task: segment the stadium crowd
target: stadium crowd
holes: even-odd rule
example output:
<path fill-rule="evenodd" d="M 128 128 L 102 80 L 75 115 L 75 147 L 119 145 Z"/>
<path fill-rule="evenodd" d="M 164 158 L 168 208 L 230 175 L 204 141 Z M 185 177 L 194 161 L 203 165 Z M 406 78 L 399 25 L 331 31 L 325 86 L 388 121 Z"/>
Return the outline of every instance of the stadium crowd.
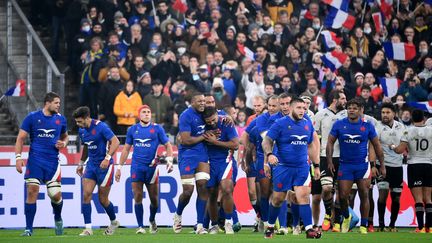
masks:
<path fill-rule="evenodd" d="M 391 101 L 397 104 L 398 112 L 397 117 L 406 124 L 410 124 L 410 109 L 404 103 L 431 100 L 432 96 L 431 7 L 426 1 L 397 1 L 389 8 L 375 1 L 346 0 L 347 6 L 339 7 L 355 18 L 355 24 L 350 28 L 332 25 L 327 19 L 334 7 L 325 3 L 330 1 L 296 0 L 274 0 L 270 1 L 254 0 L 198 0 L 194 1 L 144 0 L 58 0 L 54 1 L 34 1 L 31 18 L 34 25 L 52 23 L 52 56 L 58 58 L 60 28 L 64 29 L 69 65 L 76 75 L 76 81 L 80 83 L 80 104 L 90 106 L 92 117 L 106 121 L 117 134 L 124 135 L 127 127 L 133 124 L 137 115 L 136 108 L 143 103 L 155 110 L 153 120 L 164 127 L 166 132 L 175 136 L 178 130 L 178 117 L 190 103 L 190 94 L 195 90 L 213 95 L 218 109 L 225 109 L 236 121 L 239 131 L 243 129 L 249 116 L 254 113 L 253 99 L 257 94 L 265 97 L 286 92 L 311 98 L 311 112 L 316 112 L 329 105 L 328 96 L 331 90 L 344 90 L 348 100 L 357 96 L 366 102 L 365 113 L 379 118 L 378 106 L 384 101 Z M 383 42 L 411 44 L 415 46 L 416 55 L 409 60 L 399 60 L 383 50 Z M 323 62 L 321 57 L 333 50 L 344 53 L 340 67 L 333 68 Z M 397 78 L 399 86 L 395 94 L 388 98 L 380 82 L 380 78 Z M 328 29 L 337 36 L 335 45 L 330 49 L 322 33 Z M 380 21 L 373 18 L 375 13 L 380 13 Z"/>

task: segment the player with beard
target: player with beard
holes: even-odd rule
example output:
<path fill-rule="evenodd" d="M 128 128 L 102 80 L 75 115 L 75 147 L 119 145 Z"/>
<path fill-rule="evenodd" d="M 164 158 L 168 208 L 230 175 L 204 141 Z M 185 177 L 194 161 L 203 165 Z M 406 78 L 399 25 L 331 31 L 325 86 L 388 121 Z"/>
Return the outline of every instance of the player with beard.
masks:
<path fill-rule="evenodd" d="M 345 106 L 347 101 L 344 92 L 342 91 L 335 90 L 330 93 L 329 98 L 330 104 L 327 108 L 317 112 L 313 120 L 314 122 L 314 129 L 321 137 L 320 166 L 321 172 L 321 176 L 320 180 L 312 180 L 312 192 L 313 200 L 312 211 L 315 223 L 318 223 L 315 221 L 319 216 L 319 211 L 321 196 L 324 203 L 325 211 L 325 217 L 322 226 L 322 231 L 328 231 L 332 226 L 331 222 L 333 207 L 335 211 L 335 219 L 338 219 L 340 214 L 340 209 L 337 201 L 335 208 L 333 202 L 333 194 L 335 189 L 336 177 L 339 166 L 339 143 L 336 142 L 332 158 L 335 169 L 334 175 L 328 171 L 326 153 L 327 138 L 335 121 L 341 119 L 346 116 Z M 336 225 L 333 230 L 337 232 L 340 230 L 340 226 Z"/>
<path fill-rule="evenodd" d="M 430 232 L 432 225 L 432 202 L 431 198 L 432 192 L 432 161 L 431 157 L 432 153 L 432 126 L 425 126 L 424 118 L 424 114 L 422 110 L 414 110 L 412 114 L 412 118 L 414 125 L 407 128 L 402 137 L 398 146 L 391 144 L 390 148 L 399 154 L 400 154 L 408 150 L 408 184 L 415 201 L 415 207 L 418 226 L 415 232 L 422 233 Z M 424 224 L 424 214 L 426 211 L 426 224 Z"/>
<path fill-rule="evenodd" d="M 402 169 L 403 156 L 396 153 L 390 149 L 389 145 L 394 144 L 398 144 L 402 137 L 405 131 L 405 126 L 401 123 L 394 120 L 395 114 L 395 106 L 391 103 L 384 103 L 381 107 L 381 115 L 382 121 L 378 123 L 376 127 L 377 133 L 383 149 L 386 169 L 386 177 L 384 180 L 379 176 L 377 185 L 379 190 L 378 206 L 379 222 L 379 232 L 387 231 L 385 228 L 384 218 L 386 209 L 386 204 L 389 191 L 391 198 L 391 214 L 389 227 L 389 231 L 396 232 L 395 224 L 399 213 L 400 205 L 400 201 L 403 185 L 403 167 Z"/>
<path fill-rule="evenodd" d="M 266 175 L 270 177 L 270 169 L 272 171 L 273 193 L 269 213 L 269 222 L 268 227 L 265 233 L 265 238 L 272 238 L 274 233 L 274 225 L 279 213 L 282 202 L 286 199 L 287 191 L 294 187 L 297 202 L 299 205 L 299 213 L 305 225 L 307 238 L 320 238 L 322 233 L 312 228 L 312 219 L 309 195 L 310 195 L 310 189 L 309 185 L 311 180 L 310 167 L 307 159 L 311 158 L 313 164 L 315 177 L 319 179 L 320 173 L 318 161 L 319 158 L 317 150 L 313 148 L 314 130 L 311 121 L 305 118 L 306 106 L 303 100 L 298 98 L 293 98 L 290 103 L 290 114 L 278 120 L 272 125 L 263 141 L 263 148 L 265 156 L 265 165 Z M 275 143 L 277 150 L 277 155 L 273 154 L 273 146 Z M 272 170 L 269 166 L 273 166 Z"/>
<path fill-rule="evenodd" d="M 203 94 L 197 92 L 192 95 L 191 106 L 180 115 L 179 122 L 179 133 L 178 137 L 179 145 L 179 167 L 183 191 L 179 198 L 179 202 L 174 217 L 173 229 L 175 233 L 180 233 L 182 228 L 181 224 L 183 211 L 189 202 L 195 186 L 197 190 L 198 195 L 196 203 L 197 219 L 197 223 L 196 234 L 208 234 L 207 230 L 203 226 L 208 196 L 207 182 L 210 178 L 210 170 L 208 162 L 208 156 L 204 141 L 205 123 L 201 115 L 205 108 L 205 98 Z"/>
<path fill-rule="evenodd" d="M 30 136 L 30 149 L 26 167 L 25 178 L 26 187 L 27 191 L 25 205 L 26 228 L 24 232 L 21 236 L 32 236 L 33 230 L 33 223 L 36 212 L 36 204 L 41 183 L 45 183 L 47 188 L 47 193 L 50 198 L 54 213 L 55 229 L 55 235 L 63 235 L 63 223 L 61 215 L 63 203 L 61 192 L 61 175 L 59 159 L 59 149 L 65 148 L 68 142 L 68 138 L 66 122 L 66 118 L 58 113 L 60 106 L 60 96 L 55 93 L 51 92 L 45 95 L 44 102 L 44 106 L 42 110 L 32 112 L 25 117 L 18 134 L 15 147 L 16 165 L 17 172 L 21 174 L 23 171 L 22 167 L 25 166 L 21 153 L 22 153 L 23 145 L 27 137 Z"/>
<path fill-rule="evenodd" d="M 143 217 L 144 211 L 142 202 L 143 196 L 143 186 L 145 183 L 150 199 L 150 212 L 149 216 L 150 228 L 150 232 L 153 234 L 157 233 L 157 225 L 155 221 L 155 216 L 158 210 L 159 192 L 159 172 L 155 158 L 159 145 L 164 145 L 167 155 L 166 160 L 168 173 L 172 172 L 173 168 L 173 152 L 172 147 L 162 126 L 151 122 L 151 117 L 152 113 L 150 107 L 146 105 L 142 105 L 138 110 L 140 122 L 130 127 L 127 132 L 126 141 L 121 154 L 119 164 L 115 176 L 116 181 L 119 182 L 121 175 L 121 169 L 128 157 L 131 148 L 134 147 L 131 165 L 131 174 L 132 188 L 135 204 L 134 209 L 139 229 L 135 233 L 142 234 L 146 233 L 143 223 Z"/>
<path fill-rule="evenodd" d="M 119 145 L 119 141 L 107 124 L 101 121 L 95 120 L 90 117 L 90 111 L 88 107 L 79 107 L 74 111 L 73 116 L 79 129 L 78 133 L 81 140 L 84 145 L 80 162 L 76 170 L 77 174 L 82 177 L 83 195 L 82 210 L 84 218 L 85 228 L 79 236 L 88 236 L 93 234 L 91 222 L 91 213 L 92 209 L 91 204 L 94 188 L 98 185 L 98 192 L 99 200 L 110 219 L 111 223 L 104 232 L 105 235 L 113 235 L 115 231 L 120 225 L 116 218 L 113 205 L 108 198 L 113 181 L 114 167 L 112 156 L 116 152 Z M 88 160 L 85 171 L 83 173 L 84 163 Z"/>
<path fill-rule="evenodd" d="M 384 157 L 379 140 L 374 127 L 371 122 L 366 121 L 361 115 L 363 103 L 356 98 L 347 102 L 348 117 L 335 122 L 329 134 L 326 149 L 326 154 L 328 170 L 333 176 L 336 170 L 333 161 L 334 144 L 338 139 L 340 146 L 340 153 L 338 177 L 338 186 L 341 209 L 341 213 L 344 217 L 341 229 L 342 233 L 348 232 L 352 216 L 349 212 L 348 204 L 349 196 L 353 183 L 355 181 L 359 189 L 359 193 L 361 202 L 360 208 L 361 214 L 361 220 L 360 233 L 367 234 L 367 229 L 369 209 L 369 203 L 368 194 L 371 181 L 370 175 L 376 176 L 377 173 L 374 162 L 368 163 L 368 145 L 370 140 L 381 165 L 380 170 L 382 176 L 385 177 L 386 173 Z"/>

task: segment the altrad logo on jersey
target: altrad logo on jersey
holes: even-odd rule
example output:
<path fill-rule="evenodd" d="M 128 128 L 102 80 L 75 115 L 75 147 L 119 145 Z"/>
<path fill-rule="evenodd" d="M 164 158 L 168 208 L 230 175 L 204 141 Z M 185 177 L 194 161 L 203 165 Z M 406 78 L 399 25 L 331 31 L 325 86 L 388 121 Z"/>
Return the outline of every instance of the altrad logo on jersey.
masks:
<path fill-rule="evenodd" d="M 151 144 L 146 142 L 151 141 L 151 139 L 137 139 L 139 138 L 133 140 L 138 141 L 133 145 L 136 147 L 151 147 Z"/>
<path fill-rule="evenodd" d="M 345 143 L 354 144 L 360 144 L 361 141 L 358 139 L 355 138 L 359 138 L 362 136 L 360 135 L 344 134 L 345 138 L 346 137 L 348 138 L 344 140 Z"/>
<path fill-rule="evenodd" d="M 87 149 L 92 150 L 96 150 L 98 148 L 97 145 L 91 145 L 95 142 L 93 141 L 87 141 L 89 142 L 84 142 L 85 145 L 87 145 Z"/>
<path fill-rule="evenodd" d="M 303 139 L 309 137 L 306 135 L 291 135 L 291 137 L 294 137 L 298 140 L 291 141 L 291 144 L 294 145 L 307 145 L 307 141 L 302 141 Z"/>
<path fill-rule="evenodd" d="M 42 131 L 42 133 L 39 133 L 37 136 L 37 137 L 42 138 L 54 138 L 55 136 L 55 134 L 53 132 L 56 130 L 54 129 L 38 129 L 38 131 Z"/>

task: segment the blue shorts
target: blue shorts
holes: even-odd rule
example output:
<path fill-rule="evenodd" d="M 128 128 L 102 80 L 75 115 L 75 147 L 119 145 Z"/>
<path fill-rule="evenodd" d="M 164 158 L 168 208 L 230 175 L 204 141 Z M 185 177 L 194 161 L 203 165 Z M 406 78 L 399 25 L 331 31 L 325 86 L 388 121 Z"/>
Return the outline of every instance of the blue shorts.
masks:
<path fill-rule="evenodd" d="M 208 158 L 207 153 L 202 152 L 204 153 L 201 154 L 192 156 L 186 156 L 182 153 L 179 153 L 179 157 L 178 165 L 180 173 L 181 176 L 186 175 L 192 175 L 196 173 L 196 170 L 200 162 L 208 163 Z"/>
<path fill-rule="evenodd" d="M 232 160 L 227 163 L 224 158 L 223 163 L 222 161 L 218 162 L 214 162 L 214 163 L 210 162 L 210 178 L 208 182 L 207 183 L 207 187 L 214 187 L 218 185 L 222 180 L 227 179 L 231 179 L 235 186 L 235 183 L 237 175 L 238 170 L 237 169 L 237 165 L 235 160 Z"/>
<path fill-rule="evenodd" d="M 371 176 L 370 167 L 368 162 L 364 162 L 366 163 L 356 164 L 352 164 L 340 163 L 339 167 L 338 176 L 338 180 L 345 180 L 354 181 L 362 179 L 366 179 L 371 178 Z"/>
<path fill-rule="evenodd" d="M 258 173 L 258 171 L 256 169 L 256 162 L 251 162 L 248 167 L 248 171 L 246 171 L 246 174 L 247 178 L 253 178 L 257 177 Z"/>
<path fill-rule="evenodd" d="M 40 183 L 51 181 L 55 181 L 60 182 L 61 180 L 61 174 L 60 163 L 57 161 L 46 162 L 41 162 L 30 157 L 27 162 L 25 174 L 25 179 L 38 179 Z"/>
<path fill-rule="evenodd" d="M 96 181 L 97 185 L 101 186 L 102 187 L 108 187 L 112 185 L 113 183 L 114 170 L 114 166 L 112 163 L 105 169 L 100 168 L 100 165 L 89 162 L 88 162 L 84 172 L 83 178 L 88 179 L 90 179 Z"/>
<path fill-rule="evenodd" d="M 289 190 L 292 190 L 294 186 L 311 186 L 311 181 L 310 168 L 309 166 L 299 167 L 291 167 L 280 164 L 272 168 L 272 174 L 273 190 L 277 192 L 285 192 Z"/>
<path fill-rule="evenodd" d="M 159 171 L 157 167 L 158 166 L 150 167 L 147 165 L 142 165 L 138 166 L 131 166 L 131 171 L 130 169 L 131 177 L 131 181 L 134 182 L 142 182 L 145 184 L 153 184 L 158 183 Z"/>
<path fill-rule="evenodd" d="M 257 177 L 256 175 L 257 181 L 259 181 L 264 178 L 266 178 L 264 167 L 264 157 L 257 156 L 257 162 L 255 164 L 255 168 L 257 172 Z"/>

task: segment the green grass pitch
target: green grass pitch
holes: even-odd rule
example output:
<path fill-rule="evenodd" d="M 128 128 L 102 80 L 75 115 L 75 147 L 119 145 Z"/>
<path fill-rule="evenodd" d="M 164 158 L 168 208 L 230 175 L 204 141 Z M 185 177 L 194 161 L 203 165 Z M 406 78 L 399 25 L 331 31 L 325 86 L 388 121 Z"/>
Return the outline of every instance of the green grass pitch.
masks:
<path fill-rule="evenodd" d="M 426 234 L 418 234 L 412 233 L 414 229 L 400 229 L 398 233 L 382 233 L 378 232 L 365 235 L 360 235 L 355 228 L 353 232 L 345 234 L 337 233 L 328 233 L 324 232 L 322 238 L 318 240 L 306 239 L 304 233 L 298 236 L 289 235 L 285 236 L 275 235 L 273 239 L 264 239 L 262 233 L 251 233 L 251 228 L 244 228 L 238 233 L 234 235 L 226 235 L 222 234 L 212 235 L 198 235 L 190 234 L 193 228 L 184 228 L 181 234 L 174 234 L 170 228 L 159 228 L 159 232 L 154 235 L 148 233 L 144 235 L 135 235 L 135 229 L 129 228 L 121 228 L 116 231 L 115 235 L 109 236 L 102 235 L 104 229 L 94 229 L 94 236 L 84 237 L 77 236 L 83 229 L 71 228 L 66 228 L 64 236 L 54 236 L 54 229 L 35 229 L 33 237 L 22 237 L 18 236 L 24 231 L 18 230 L 12 230 L 0 229 L 0 242 L 71 242 L 75 243 L 80 242 L 104 243 L 119 242 L 136 242 L 167 243 L 172 242 L 179 243 L 184 242 L 188 243 L 203 242 L 222 242 L 226 243 L 231 242 L 288 242 L 290 243 L 315 241 L 320 242 L 343 243 L 411 243 L 432 242 L 432 233 Z"/>

